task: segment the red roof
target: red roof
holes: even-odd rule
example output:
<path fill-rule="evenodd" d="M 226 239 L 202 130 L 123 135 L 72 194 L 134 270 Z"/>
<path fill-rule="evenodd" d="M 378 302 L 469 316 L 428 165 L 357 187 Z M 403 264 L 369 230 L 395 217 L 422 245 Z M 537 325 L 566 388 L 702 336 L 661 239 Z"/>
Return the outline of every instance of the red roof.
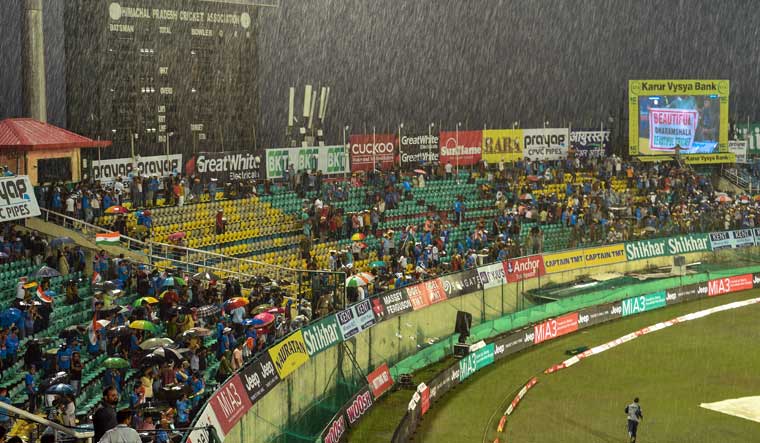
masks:
<path fill-rule="evenodd" d="M 111 145 L 111 141 L 95 141 L 91 139 L 52 125 L 28 118 L 14 118 L 0 121 L 0 150 L 6 150 L 10 149 L 17 150 L 60 149 L 106 147 Z"/>

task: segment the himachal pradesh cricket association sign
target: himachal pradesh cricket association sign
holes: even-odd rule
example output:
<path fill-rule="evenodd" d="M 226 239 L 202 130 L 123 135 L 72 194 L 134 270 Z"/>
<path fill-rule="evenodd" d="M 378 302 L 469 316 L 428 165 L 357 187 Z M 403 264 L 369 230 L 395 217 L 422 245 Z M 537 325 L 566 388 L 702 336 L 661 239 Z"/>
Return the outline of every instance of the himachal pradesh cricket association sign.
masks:
<path fill-rule="evenodd" d="M 0 178 L 0 222 L 27 218 L 40 215 L 40 210 L 34 193 L 34 189 L 29 180 L 28 176 L 13 176 Z"/>

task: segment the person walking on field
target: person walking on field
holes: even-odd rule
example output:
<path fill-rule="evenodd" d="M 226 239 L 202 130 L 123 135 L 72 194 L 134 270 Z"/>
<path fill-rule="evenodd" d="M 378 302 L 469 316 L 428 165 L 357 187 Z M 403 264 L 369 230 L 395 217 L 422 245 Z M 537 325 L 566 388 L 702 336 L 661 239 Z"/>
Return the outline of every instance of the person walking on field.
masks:
<path fill-rule="evenodd" d="M 643 421 L 643 415 L 642 410 L 639 404 L 639 399 L 640 398 L 636 397 L 631 404 L 625 407 L 625 412 L 627 415 L 627 425 L 630 443 L 636 443 L 637 429 L 640 422 Z"/>

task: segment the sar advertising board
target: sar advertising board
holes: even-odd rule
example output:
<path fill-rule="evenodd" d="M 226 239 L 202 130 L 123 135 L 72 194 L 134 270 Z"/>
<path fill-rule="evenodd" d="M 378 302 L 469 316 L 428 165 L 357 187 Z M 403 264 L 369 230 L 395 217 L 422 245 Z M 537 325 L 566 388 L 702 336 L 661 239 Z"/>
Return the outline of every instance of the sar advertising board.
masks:
<path fill-rule="evenodd" d="M 629 155 L 674 155 L 678 147 L 680 154 L 711 154 L 728 152 L 728 115 L 730 84 L 728 80 L 629 80 Z"/>

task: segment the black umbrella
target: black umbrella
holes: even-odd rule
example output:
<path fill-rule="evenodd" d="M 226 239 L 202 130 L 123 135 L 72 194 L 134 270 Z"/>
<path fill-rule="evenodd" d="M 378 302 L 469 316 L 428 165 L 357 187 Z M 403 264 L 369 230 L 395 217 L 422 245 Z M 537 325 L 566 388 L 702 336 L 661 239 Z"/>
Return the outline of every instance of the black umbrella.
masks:
<path fill-rule="evenodd" d="M 149 366 L 154 364 L 172 361 L 178 364 L 182 363 L 185 359 L 181 355 L 176 349 L 165 347 L 158 347 L 149 354 L 144 357 L 141 361 L 141 365 L 145 366 Z"/>
<path fill-rule="evenodd" d="M 173 404 L 175 402 L 182 397 L 183 394 L 190 395 L 192 391 L 192 389 L 189 385 L 185 384 L 178 384 L 174 385 L 170 385 L 162 387 L 156 394 L 156 396 L 159 400 L 169 402 Z"/>
<path fill-rule="evenodd" d="M 118 289 L 118 288 L 117 284 L 112 281 L 107 281 L 93 285 L 93 290 L 97 292 L 103 292 L 111 290 Z"/>
<path fill-rule="evenodd" d="M 69 374 L 62 371 L 57 373 L 50 377 L 40 382 L 39 389 L 40 391 L 45 392 L 51 387 L 58 384 L 65 384 L 69 383 Z"/>
<path fill-rule="evenodd" d="M 73 337 L 77 337 L 83 333 L 79 325 L 74 325 L 65 328 L 59 332 L 59 338 L 65 339 L 69 339 Z"/>
<path fill-rule="evenodd" d="M 34 278 L 50 278 L 60 276 L 60 272 L 53 268 L 47 266 L 43 266 L 35 272 L 31 274 Z"/>

